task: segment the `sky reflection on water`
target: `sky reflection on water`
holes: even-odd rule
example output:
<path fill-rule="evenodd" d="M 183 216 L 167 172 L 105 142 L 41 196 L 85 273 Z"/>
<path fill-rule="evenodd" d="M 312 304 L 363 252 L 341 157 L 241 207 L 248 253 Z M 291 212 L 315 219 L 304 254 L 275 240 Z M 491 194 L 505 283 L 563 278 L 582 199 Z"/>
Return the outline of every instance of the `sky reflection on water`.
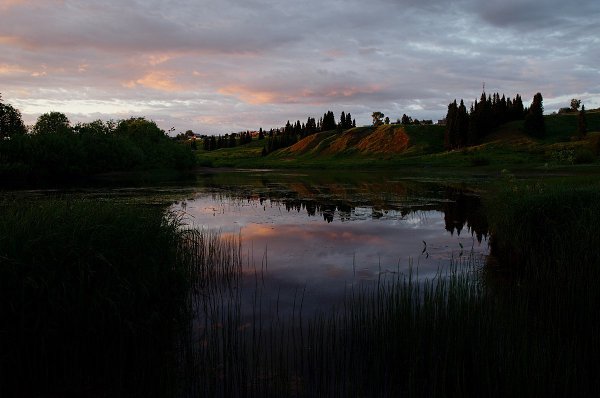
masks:
<path fill-rule="evenodd" d="M 407 208 L 386 210 L 364 205 L 340 208 L 335 206 L 317 206 L 319 212 L 304 204 L 291 206 L 283 200 L 254 197 L 238 198 L 234 192 L 198 192 L 192 199 L 174 206 L 175 210 L 184 212 L 186 222 L 195 227 L 220 231 L 225 235 L 232 234 L 242 236 L 244 263 L 251 265 L 246 269 L 245 286 L 256 285 L 255 270 L 260 270 L 261 296 L 264 305 L 271 307 L 278 306 L 280 312 L 287 313 L 300 293 L 306 310 L 324 309 L 340 302 L 350 287 L 384 278 L 394 277 L 401 273 L 407 274 L 411 265 L 419 277 L 434 277 L 440 268 L 449 265 L 452 258 L 486 255 L 488 250 L 487 238 L 478 239 L 456 214 L 461 205 L 448 200 L 438 200 L 414 209 Z M 245 291 L 246 301 L 250 301 L 251 293 Z"/>

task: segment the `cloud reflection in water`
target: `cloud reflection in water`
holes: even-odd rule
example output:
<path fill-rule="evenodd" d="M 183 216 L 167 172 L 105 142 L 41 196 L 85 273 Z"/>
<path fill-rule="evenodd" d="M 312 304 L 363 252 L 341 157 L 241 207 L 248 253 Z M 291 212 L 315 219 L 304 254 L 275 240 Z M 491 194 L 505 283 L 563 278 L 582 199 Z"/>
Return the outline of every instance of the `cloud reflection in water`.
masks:
<path fill-rule="evenodd" d="M 477 254 L 487 254 L 487 239 L 479 242 L 475 235 L 463 229 L 465 215 L 458 217 L 456 207 L 445 202 L 439 204 L 439 210 L 381 210 L 366 206 L 346 208 L 341 212 L 327 208 L 326 215 L 291 206 L 276 200 L 252 198 L 240 199 L 234 197 L 200 194 L 185 205 L 188 222 L 197 227 L 220 231 L 225 235 L 233 234 L 241 236 L 246 264 L 253 265 L 245 270 L 247 285 L 252 285 L 256 269 L 261 270 L 261 282 L 265 281 L 261 298 L 268 304 L 279 302 L 281 311 L 285 311 L 285 303 L 291 304 L 302 293 L 305 308 L 324 308 L 340 302 L 349 286 L 408 272 L 410 263 L 417 270 L 419 277 L 433 277 L 440 267 L 449 265 L 451 257 L 466 256 L 472 251 Z"/>

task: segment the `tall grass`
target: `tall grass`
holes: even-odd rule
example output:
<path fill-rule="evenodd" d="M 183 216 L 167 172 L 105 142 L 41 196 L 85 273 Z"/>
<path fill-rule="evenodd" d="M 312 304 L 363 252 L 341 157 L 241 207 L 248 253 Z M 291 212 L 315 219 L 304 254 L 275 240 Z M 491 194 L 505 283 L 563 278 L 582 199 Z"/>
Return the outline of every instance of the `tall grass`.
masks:
<path fill-rule="evenodd" d="M 411 274 L 348 292 L 344 305 L 336 311 L 325 311 L 313 318 L 304 319 L 301 308 L 302 294 L 298 294 L 298 305 L 289 317 L 267 315 L 260 301 L 260 283 L 257 290 L 252 323 L 241 317 L 241 302 L 226 300 L 201 328 L 196 349 L 196 367 L 190 395 L 240 397 L 286 396 L 299 397 L 331 396 L 336 397 L 438 396 L 541 396 L 590 395 L 597 386 L 575 352 L 577 341 L 564 341 L 561 326 L 551 322 L 531 318 L 532 310 L 528 295 L 491 293 L 486 285 L 470 272 L 480 268 L 472 260 L 450 273 L 425 281 L 418 280 Z"/>
<path fill-rule="evenodd" d="M 164 396 L 173 391 L 176 378 L 176 332 L 179 320 L 185 319 L 187 288 L 187 264 L 179 258 L 177 250 L 181 235 L 178 221 L 172 217 L 165 217 L 163 209 L 83 200 L 40 200 L 28 202 L 2 202 L 0 208 L 0 389 L 2 396 L 82 396 Z"/>

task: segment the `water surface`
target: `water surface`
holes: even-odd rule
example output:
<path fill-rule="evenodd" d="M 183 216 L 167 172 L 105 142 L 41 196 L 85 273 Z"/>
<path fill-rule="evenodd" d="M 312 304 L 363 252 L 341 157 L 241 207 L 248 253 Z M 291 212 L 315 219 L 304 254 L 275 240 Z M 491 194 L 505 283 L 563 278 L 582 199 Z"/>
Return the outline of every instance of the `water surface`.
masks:
<path fill-rule="evenodd" d="M 408 274 L 409 269 L 420 278 L 433 277 L 446 267 L 468 257 L 482 258 L 488 253 L 487 228 L 479 197 L 470 189 L 439 184 L 396 179 L 388 176 L 370 175 L 362 179 L 311 180 L 308 175 L 279 175 L 254 173 L 223 181 L 207 178 L 188 199 L 172 205 L 172 210 L 182 214 L 185 222 L 196 227 L 220 232 L 223 236 L 232 235 L 241 237 L 245 267 L 244 278 L 236 288 L 241 290 L 242 301 L 248 303 L 256 293 L 257 279 L 261 288 L 261 305 L 285 313 L 301 296 L 304 312 L 325 310 L 341 303 L 348 291 L 357 285 L 378 282 L 385 278 Z"/>

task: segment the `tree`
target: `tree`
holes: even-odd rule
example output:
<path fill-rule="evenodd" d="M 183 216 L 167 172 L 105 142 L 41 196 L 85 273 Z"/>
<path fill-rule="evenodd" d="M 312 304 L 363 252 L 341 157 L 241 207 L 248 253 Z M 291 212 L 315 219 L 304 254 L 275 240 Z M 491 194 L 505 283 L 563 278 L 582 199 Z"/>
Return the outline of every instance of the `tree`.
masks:
<path fill-rule="evenodd" d="M 587 131 L 587 125 L 585 111 L 585 106 L 583 105 L 578 115 L 578 134 L 580 138 L 582 138 L 586 135 Z"/>
<path fill-rule="evenodd" d="M 458 106 L 456 100 L 448 105 L 448 109 L 446 117 L 447 122 L 444 140 L 445 149 L 450 150 L 456 148 L 458 144 L 458 125 L 457 120 Z"/>
<path fill-rule="evenodd" d="M 467 113 L 466 108 L 463 100 L 461 98 L 460 104 L 457 110 L 456 118 L 457 118 L 456 122 L 458 145 L 460 147 L 468 146 L 469 117 Z"/>
<path fill-rule="evenodd" d="M 69 133 L 71 130 L 70 126 L 70 122 L 67 116 L 60 112 L 50 112 L 39 116 L 33 128 L 33 134 L 59 134 Z"/>
<path fill-rule="evenodd" d="M 123 135 L 136 140 L 145 140 L 154 142 L 158 142 L 161 138 L 167 137 L 164 131 L 157 126 L 155 122 L 146 119 L 142 117 L 133 117 L 129 119 L 119 121 L 119 122 L 114 132 L 118 135 Z"/>
<path fill-rule="evenodd" d="M 373 121 L 373 126 L 377 127 L 378 126 L 382 124 L 382 119 L 383 119 L 385 115 L 381 112 L 377 111 L 375 113 L 374 111 L 372 115 Z"/>
<path fill-rule="evenodd" d="M 581 101 L 582 100 L 573 98 L 574 99 L 571 99 L 570 105 L 572 110 L 575 111 L 579 110 L 579 108 L 581 104 Z"/>
<path fill-rule="evenodd" d="M 545 124 L 543 116 L 543 101 L 542 94 L 538 92 L 534 97 L 526 117 L 524 125 L 526 133 L 532 136 L 540 138 L 545 136 Z"/>
<path fill-rule="evenodd" d="M 387 125 L 390 124 L 390 120 L 389 117 L 385 117 L 384 123 Z"/>
<path fill-rule="evenodd" d="M 20 135 L 25 134 L 27 130 L 22 120 L 20 111 L 8 104 L 3 103 L 0 95 L 0 139 L 4 139 L 16 135 Z"/>

